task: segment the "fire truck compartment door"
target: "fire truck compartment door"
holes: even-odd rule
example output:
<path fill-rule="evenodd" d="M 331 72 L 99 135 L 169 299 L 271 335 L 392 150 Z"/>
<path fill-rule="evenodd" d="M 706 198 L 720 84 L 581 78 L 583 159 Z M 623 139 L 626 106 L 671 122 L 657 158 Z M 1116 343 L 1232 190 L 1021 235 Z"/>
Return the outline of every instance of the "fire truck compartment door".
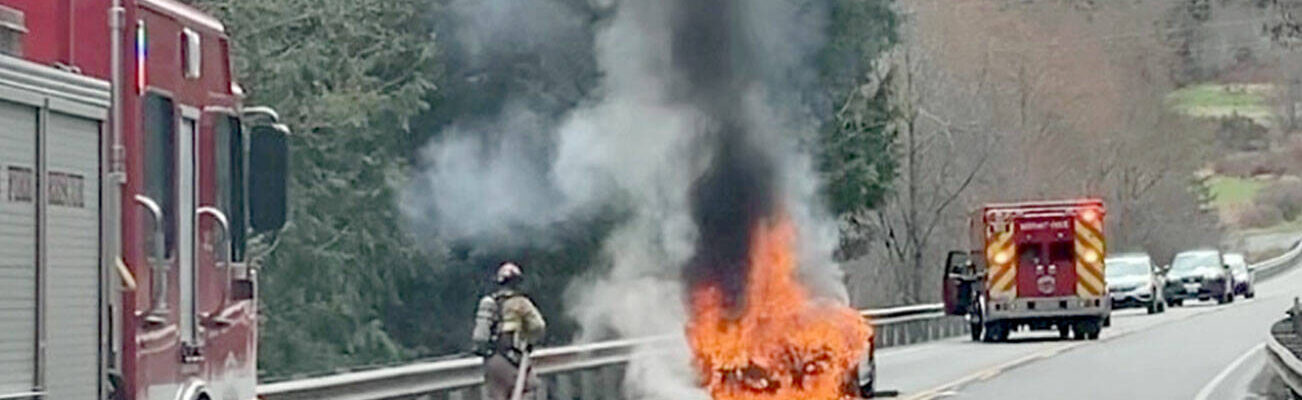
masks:
<path fill-rule="evenodd" d="M 1054 297 L 1075 295 L 1076 281 L 1074 264 L 1075 256 L 1073 245 L 1074 236 L 1072 221 L 1069 217 L 1044 217 L 1040 218 L 1026 218 L 1018 221 L 1018 297 Z"/>
<path fill-rule="evenodd" d="M 108 82 L 5 56 L 0 56 L 0 398 L 100 399 L 102 289 L 100 183 L 103 148 L 102 136 L 110 107 Z"/>
<path fill-rule="evenodd" d="M 46 130 L 47 169 L 44 193 L 48 193 L 46 222 L 48 295 L 46 299 L 46 351 L 45 386 L 49 399 L 89 399 L 98 397 L 100 237 L 100 122 L 50 111 Z"/>
<path fill-rule="evenodd" d="M 0 326 L 4 327 L 0 332 L 0 397 L 31 391 L 35 384 L 37 299 L 36 294 L 36 227 L 37 223 L 36 188 L 36 168 L 37 108 L 0 100 L 0 145 Z"/>

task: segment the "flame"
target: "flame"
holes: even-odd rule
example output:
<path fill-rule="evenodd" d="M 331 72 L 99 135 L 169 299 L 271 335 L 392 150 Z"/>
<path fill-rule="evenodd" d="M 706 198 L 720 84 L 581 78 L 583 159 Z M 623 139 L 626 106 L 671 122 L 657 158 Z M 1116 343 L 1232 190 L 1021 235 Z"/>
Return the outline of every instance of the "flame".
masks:
<path fill-rule="evenodd" d="M 703 386 L 715 400 L 830 400 L 856 397 L 851 372 L 867 349 L 871 328 L 856 311 L 836 301 L 811 298 L 807 290 L 797 281 L 794 244 L 795 230 L 788 218 L 781 218 L 758 229 L 752 240 L 748 281 L 743 304 L 739 310 L 727 310 L 722 292 L 716 287 L 704 284 L 691 292 L 692 317 L 685 330 Z"/>

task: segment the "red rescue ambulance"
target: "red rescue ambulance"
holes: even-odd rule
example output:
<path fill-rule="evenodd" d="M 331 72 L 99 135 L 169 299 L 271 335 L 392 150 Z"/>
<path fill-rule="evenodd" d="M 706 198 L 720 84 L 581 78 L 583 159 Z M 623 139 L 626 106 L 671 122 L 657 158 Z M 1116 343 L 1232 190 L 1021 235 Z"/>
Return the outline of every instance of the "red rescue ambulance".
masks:
<path fill-rule="evenodd" d="M 1097 339 L 1110 313 L 1104 270 L 1106 247 L 1104 232 L 1105 207 L 1099 199 L 990 204 L 977 209 L 970 218 L 971 240 L 970 250 L 949 252 L 943 286 L 946 313 L 953 315 L 963 315 L 969 318 L 973 340 L 1006 341 L 1011 332 L 1022 330 L 1057 330 L 1061 338 Z"/>

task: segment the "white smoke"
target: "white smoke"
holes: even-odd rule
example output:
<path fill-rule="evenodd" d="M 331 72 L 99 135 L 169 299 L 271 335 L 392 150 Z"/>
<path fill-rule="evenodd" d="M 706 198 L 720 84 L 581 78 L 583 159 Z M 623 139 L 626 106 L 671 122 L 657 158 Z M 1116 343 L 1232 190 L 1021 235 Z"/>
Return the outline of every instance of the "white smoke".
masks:
<path fill-rule="evenodd" d="M 456 126 L 421 152 L 425 167 L 403 200 L 403 209 L 418 223 L 433 223 L 441 235 L 470 240 L 529 240 L 511 236 L 512 229 L 525 228 L 543 232 L 552 224 L 580 217 L 605 204 L 620 204 L 630 215 L 602 244 L 612 266 L 603 274 L 576 280 L 567 292 L 567 313 L 584 327 L 579 342 L 612 337 L 676 336 L 673 347 L 649 349 L 659 356 L 638 358 L 628 367 L 626 383 L 629 398 L 679 400 L 709 397 L 697 387 L 687 344 L 681 337 L 687 317 L 681 267 L 693 256 L 697 232 L 691 215 L 690 189 L 707 167 L 711 151 L 702 148 L 702 137 L 715 121 L 677 100 L 669 91 L 675 79 L 671 57 L 672 0 L 623 0 L 614 5 L 614 15 L 597 33 L 593 50 L 602 78 L 593 103 L 575 108 L 556 124 L 549 124 L 522 107 L 508 106 L 492 125 Z M 838 240 L 835 221 L 825 213 L 818 198 L 818 184 L 804 140 L 814 136 L 815 120 L 797 96 L 784 96 L 795 87 L 814 84 L 816 76 L 806 65 L 820 45 L 825 10 L 797 0 L 747 1 L 744 16 L 765 59 L 755 64 L 762 78 L 743 96 L 750 132 L 773 155 L 779 174 L 777 184 L 785 210 L 799 226 L 802 279 L 819 295 L 845 300 L 841 272 L 831 256 Z M 500 25 L 500 20 L 532 20 L 528 3 L 544 3 L 548 0 L 485 0 L 469 10 L 491 10 L 490 15 L 477 17 L 469 29 L 514 29 Z M 478 34 L 475 48 L 485 46 L 482 38 L 500 37 L 495 34 Z M 534 27 L 528 31 L 543 36 L 549 29 Z M 545 42 L 546 36 L 527 39 Z"/>

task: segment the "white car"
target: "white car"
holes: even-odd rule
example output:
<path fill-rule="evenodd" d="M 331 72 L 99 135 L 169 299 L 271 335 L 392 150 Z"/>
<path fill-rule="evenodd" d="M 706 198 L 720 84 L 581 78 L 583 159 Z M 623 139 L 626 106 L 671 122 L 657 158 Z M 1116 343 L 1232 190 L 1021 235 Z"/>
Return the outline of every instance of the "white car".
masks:
<path fill-rule="evenodd" d="M 1164 285 L 1162 277 L 1149 255 L 1145 253 L 1128 253 L 1111 256 L 1105 259 L 1105 277 L 1113 310 L 1131 307 L 1145 307 L 1149 314 L 1164 312 L 1166 307 L 1162 289 Z"/>
<path fill-rule="evenodd" d="M 1228 253 L 1224 255 L 1225 262 L 1231 269 L 1233 281 L 1233 293 L 1247 298 L 1251 298 L 1255 297 L 1255 277 L 1243 254 L 1235 253 Z"/>

